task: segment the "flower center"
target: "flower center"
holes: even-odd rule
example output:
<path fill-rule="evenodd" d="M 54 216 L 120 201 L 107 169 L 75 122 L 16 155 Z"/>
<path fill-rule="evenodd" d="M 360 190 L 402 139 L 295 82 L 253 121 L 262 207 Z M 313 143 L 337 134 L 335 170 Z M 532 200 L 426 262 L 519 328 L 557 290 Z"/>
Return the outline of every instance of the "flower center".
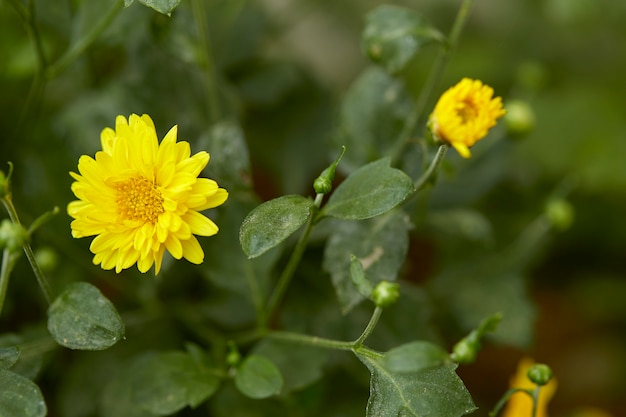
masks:
<path fill-rule="evenodd" d="M 468 100 L 466 100 L 461 103 L 460 107 L 457 111 L 457 113 L 461 118 L 462 124 L 465 124 L 472 120 L 476 118 L 477 114 L 477 109 L 474 103 Z"/>
<path fill-rule="evenodd" d="M 163 203 L 163 198 L 160 192 L 154 183 L 143 177 L 138 176 L 118 183 L 115 186 L 117 193 L 116 201 L 119 213 L 124 219 L 131 220 L 140 220 L 145 222 L 156 223 L 159 215 L 164 212 Z"/>

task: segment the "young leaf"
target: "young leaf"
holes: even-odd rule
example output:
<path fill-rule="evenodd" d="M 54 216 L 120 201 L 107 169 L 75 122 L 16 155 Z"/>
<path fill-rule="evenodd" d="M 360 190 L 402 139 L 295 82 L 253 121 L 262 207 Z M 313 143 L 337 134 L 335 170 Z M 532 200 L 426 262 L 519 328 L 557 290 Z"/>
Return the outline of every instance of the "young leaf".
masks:
<path fill-rule="evenodd" d="M 449 354 L 445 350 L 438 346 L 425 341 L 417 341 L 405 344 L 392 349 L 386 353 L 382 361 L 382 365 L 389 371 L 395 373 L 411 373 L 434 367 L 440 366 L 449 361 Z"/>
<path fill-rule="evenodd" d="M 298 195 L 287 195 L 263 203 L 250 212 L 241 225 L 240 234 L 241 247 L 249 258 L 253 258 L 259 256 L 268 250 L 276 246 L 286 239 L 303 225 L 311 215 L 312 200 Z"/>
<path fill-rule="evenodd" d="M 441 41 L 445 39 L 442 34 L 425 23 L 420 15 L 409 9 L 390 5 L 381 5 L 370 12 L 366 17 L 366 25 L 363 35 L 362 46 L 364 51 L 372 61 L 380 63 L 389 73 L 394 74 L 402 70 L 424 45 L 436 41 Z"/>
<path fill-rule="evenodd" d="M 241 364 L 238 368 L 235 378 L 235 384 L 239 391 L 248 397 L 257 399 L 266 398 L 277 394 L 281 391 L 283 384 L 283 379 L 281 374 L 277 367 L 268 359 L 259 355 L 249 355 Z"/>
<path fill-rule="evenodd" d="M 334 228 L 326 244 L 324 252 L 323 268 L 331 274 L 331 279 L 344 314 L 365 298 L 357 290 L 353 284 L 350 272 L 352 253 L 361 261 L 363 271 L 367 274 L 367 278 L 374 286 L 382 280 L 393 281 L 397 278 L 398 272 L 403 265 L 408 248 L 408 233 L 409 225 L 401 211 L 395 211 L 382 216 L 361 222 L 339 222 Z"/>
<path fill-rule="evenodd" d="M 44 399 L 38 386 L 28 379 L 22 376 L 7 370 L 0 369 L 0 416 L 5 417 L 42 417 L 46 415 L 47 411 L 46 405 Z"/>
<path fill-rule="evenodd" d="M 358 292 L 364 297 L 369 298 L 372 296 L 373 286 L 371 282 L 365 277 L 363 269 L 361 262 L 355 255 L 351 254 L 350 257 L 350 275 L 353 283 Z"/>
<path fill-rule="evenodd" d="M 411 372 L 392 372 L 385 367 L 382 359 L 375 358 L 357 351 L 356 355 L 371 372 L 370 391 L 366 415 L 368 417 L 396 417 L 400 416 L 409 417 L 435 416 L 442 417 L 459 417 L 476 409 L 469 393 L 461 380 L 455 372 L 456 364 L 448 364 L 432 368 L 418 370 Z"/>
<path fill-rule="evenodd" d="M 53 302 L 48 311 L 48 329 L 57 343 L 70 349 L 93 350 L 101 350 L 109 348 L 123 337 L 125 329 L 121 318 L 112 303 L 94 286 L 85 282 L 77 282 L 72 284 Z"/>
<path fill-rule="evenodd" d="M 170 16 L 172 11 L 180 4 L 180 0 L 138 0 L 143 4 L 163 14 Z"/>
<path fill-rule="evenodd" d="M 187 406 L 196 407 L 210 397 L 217 390 L 220 380 L 210 369 L 189 354 L 176 351 L 147 353 L 140 356 L 132 363 L 133 375 L 130 383 L 133 401 L 143 409 L 158 415 L 168 415 L 176 412 Z"/>
<path fill-rule="evenodd" d="M 12 367 L 18 360 L 20 355 L 20 350 L 15 346 L 11 346 L 9 347 L 0 347 L 0 369 L 8 369 Z"/>
<path fill-rule="evenodd" d="M 384 158 L 368 164 L 354 171 L 347 179 L 342 182 L 332 195 L 320 214 L 347 220 L 361 220 L 375 217 L 392 209 L 404 200 L 413 190 L 413 181 L 400 170 L 390 167 L 390 158 Z"/>

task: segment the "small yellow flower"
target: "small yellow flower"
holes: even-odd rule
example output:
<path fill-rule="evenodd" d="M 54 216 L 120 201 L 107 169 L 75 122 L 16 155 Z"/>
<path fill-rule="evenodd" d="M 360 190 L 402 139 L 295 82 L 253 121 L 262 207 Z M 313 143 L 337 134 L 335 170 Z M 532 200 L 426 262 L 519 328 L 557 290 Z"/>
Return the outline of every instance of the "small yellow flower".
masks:
<path fill-rule="evenodd" d="M 496 123 L 497 119 L 506 113 L 502 106 L 502 101 L 500 97 L 493 98 L 493 89 L 480 81 L 467 78 L 463 78 L 460 82 L 443 93 L 430 116 L 428 124 L 436 138 L 453 146 L 462 157 L 467 158 L 471 156 L 469 149 L 478 141 L 486 136 L 488 132 Z"/>
<path fill-rule="evenodd" d="M 515 392 L 509 399 L 506 407 L 501 417 L 531 417 L 533 402 L 531 397 L 527 394 L 523 392 Z M 537 386 L 527 378 L 528 369 L 535 363 L 529 358 L 523 358 L 519 364 L 516 373 L 510 383 L 510 388 L 517 388 L 534 390 Z M 546 385 L 542 386 L 539 393 L 536 417 L 547 417 L 547 407 L 548 403 L 555 393 L 557 386 L 556 380 L 553 377 Z"/>
<path fill-rule="evenodd" d="M 95 159 L 85 155 L 80 157 L 78 165 L 79 174 L 69 172 L 75 180 L 71 187 L 78 200 L 68 203 L 68 214 L 75 219 L 71 222 L 72 236 L 76 238 L 95 236 L 89 248 L 94 255 L 93 262 L 106 270 L 115 268 L 117 273 L 136 264 L 140 272 L 147 272 L 154 263 L 156 275 L 160 270 L 166 248 L 176 260 L 182 257 L 195 264 L 200 264 L 204 258 L 204 253 L 195 235 L 210 236 L 218 233 L 218 226 L 199 212 L 220 205 L 228 198 L 228 193 L 213 180 L 197 177 L 209 161 L 209 153 L 202 151 L 191 156 L 190 145 L 185 141 L 177 142 L 177 126 L 172 127 L 159 145 L 153 121 L 148 115 L 139 116 L 132 113 L 128 121 L 124 116 L 117 116 L 115 130 L 106 127 L 101 134 L 102 151 L 95 153 Z"/>

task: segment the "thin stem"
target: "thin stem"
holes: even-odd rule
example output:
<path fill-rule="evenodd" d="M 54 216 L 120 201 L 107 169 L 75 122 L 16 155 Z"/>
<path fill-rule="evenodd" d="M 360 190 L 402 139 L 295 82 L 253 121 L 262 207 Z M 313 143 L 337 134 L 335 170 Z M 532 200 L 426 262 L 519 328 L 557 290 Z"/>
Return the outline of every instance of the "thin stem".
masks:
<path fill-rule="evenodd" d="M 23 249 L 34 273 L 41 289 L 48 304 L 50 304 L 54 298 L 54 294 L 50 285 L 40 268 L 36 260 L 33 250 L 28 241 L 23 244 Z M 3 197 L 2 202 L 6 209 L 11 220 L 15 223 L 19 225 L 21 224 L 17 213 L 11 199 L 10 195 Z"/>
<path fill-rule="evenodd" d="M 354 348 L 361 346 L 366 339 L 370 336 L 377 324 L 381 316 L 383 309 L 382 307 L 377 306 L 374 311 L 366 327 L 362 333 L 353 343 Z"/>
<path fill-rule="evenodd" d="M 392 161 L 396 161 L 402 154 L 404 148 L 409 141 L 416 127 L 425 121 L 425 110 L 432 97 L 432 95 L 442 76 L 450 57 L 458 42 L 460 35 L 469 15 L 470 10 L 475 0 L 463 0 L 455 19 L 449 35 L 447 44 L 441 48 L 421 91 L 416 103 L 415 110 L 407 120 L 402 131 L 398 137 L 391 153 Z"/>
<path fill-rule="evenodd" d="M 118 0 L 115 3 L 96 25 L 88 33 L 75 43 L 53 64 L 49 66 L 45 72 L 46 79 L 53 79 L 80 56 L 101 34 L 111 23 L 123 7 L 123 0 Z"/>
<path fill-rule="evenodd" d="M 353 350 L 355 346 L 353 342 L 341 341 L 302 334 L 279 331 L 268 332 L 267 336 L 274 339 L 292 342 L 302 344 L 328 349 L 347 350 Z"/>
<path fill-rule="evenodd" d="M 537 412 L 539 399 L 539 395 L 541 387 L 542 386 L 537 385 L 537 386 L 533 392 L 532 397 L 533 402 L 532 411 L 532 417 L 536 417 L 537 416 Z"/>
<path fill-rule="evenodd" d="M 414 189 L 413 193 L 415 194 L 427 185 L 438 171 L 441 164 L 445 157 L 447 151 L 449 147 L 446 143 L 439 146 L 439 147 L 433 159 L 425 172 L 415 181 L 414 185 Z"/>
<path fill-rule="evenodd" d="M 9 279 L 12 268 L 14 264 L 14 260 L 16 257 L 12 256 L 11 251 L 5 248 L 3 251 L 2 264 L 0 270 L 0 316 L 2 311 L 3 305 L 5 299 L 8 286 Z"/>
<path fill-rule="evenodd" d="M 532 393 L 529 390 L 520 388 L 512 388 L 507 390 L 498 402 L 492 411 L 488 413 L 488 417 L 493 417 L 497 416 L 500 411 L 504 406 L 512 395 L 518 392 L 524 393 L 532 397 Z"/>
<path fill-rule="evenodd" d="M 191 4 L 193 12 L 193 16 L 198 33 L 199 39 L 204 60 L 204 70 L 209 110 L 209 117 L 210 121 L 215 122 L 221 118 L 217 90 L 216 69 L 213 57 L 212 45 L 208 28 L 208 24 L 206 16 L 205 4 L 205 0 L 192 0 Z"/>

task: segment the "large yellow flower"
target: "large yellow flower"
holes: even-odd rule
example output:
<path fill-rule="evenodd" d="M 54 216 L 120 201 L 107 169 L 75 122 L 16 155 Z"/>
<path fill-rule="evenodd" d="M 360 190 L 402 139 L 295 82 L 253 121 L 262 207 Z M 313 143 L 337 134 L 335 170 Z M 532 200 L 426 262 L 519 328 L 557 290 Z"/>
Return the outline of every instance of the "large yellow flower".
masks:
<path fill-rule="evenodd" d="M 480 81 L 467 78 L 463 78 L 460 82 L 443 93 L 430 116 L 428 125 L 436 138 L 453 146 L 462 157 L 467 158 L 471 156 L 469 149 L 478 141 L 486 136 L 488 132 L 496 123 L 497 119 L 506 113 L 502 106 L 502 102 L 500 97 L 493 98 L 493 89 Z"/>
<path fill-rule="evenodd" d="M 115 268 L 117 273 L 136 264 L 140 272 L 146 272 L 154 265 L 158 275 L 166 248 L 176 260 L 183 257 L 196 265 L 204 260 L 204 253 L 195 235 L 210 236 L 218 233 L 218 226 L 199 212 L 220 205 L 228 198 L 228 192 L 211 179 L 197 178 L 209 161 L 209 153 L 202 151 L 191 156 L 189 143 L 185 141 L 177 142 L 177 126 L 172 127 L 159 145 L 153 121 L 148 115 L 139 116 L 132 114 L 128 120 L 123 116 L 117 116 L 115 130 L 106 127 L 101 134 L 102 151 L 96 152 L 95 159 L 85 155 L 80 157 L 78 165 L 79 174 L 69 173 L 76 180 L 71 187 L 78 200 L 68 203 L 68 214 L 75 219 L 71 222 L 72 236 L 76 238 L 95 236 L 89 248 L 94 254 L 93 263 L 107 270 Z"/>
<path fill-rule="evenodd" d="M 512 394 L 501 417 L 532 417 L 532 412 L 533 400 L 527 393 L 521 392 L 517 392 Z M 528 358 L 523 358 L 519 363 L 517 371 L 510 383 L 511 388 L 517 388 L 534 390 L 536 385 L 528 379 L 527 374 L 528 370 L 534 363 L 532 359 Z M 547 406 L 556 391 L 557 385 L 556 379 L 552 378 L 546 385 L 542 386 L 539 393 L 536 417 L 547 417 Z"/>

